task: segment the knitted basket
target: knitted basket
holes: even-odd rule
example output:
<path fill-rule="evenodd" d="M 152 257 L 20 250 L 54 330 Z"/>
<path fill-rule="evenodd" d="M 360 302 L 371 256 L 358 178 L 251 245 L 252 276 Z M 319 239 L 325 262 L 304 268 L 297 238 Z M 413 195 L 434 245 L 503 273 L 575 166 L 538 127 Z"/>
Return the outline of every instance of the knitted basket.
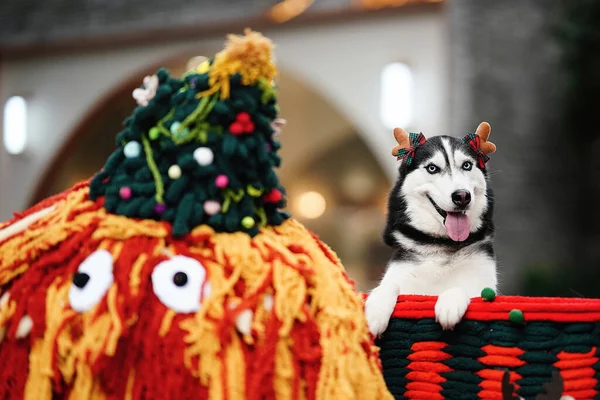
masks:
<path fill-rule="evenodd" d="M 389 389 L 396 398 L 431 400 L 440 399 L 503 399 L 502 377 L 510 370 L 510 381 L 514 384 L 516 395 L 526 399 L 535 399 L 552 379 L 553 373 L 559 372 L 563 382 L 562 394 L 578 399 L 600 399 L 600 300 L 562 298 L 498 297 L 491 303 L 479 298 L 473 299 L 463 320 L 451 331 L 443 331 L 435 320 L 434 311 L 436 296 L 399 296 L 389 327 L 378 341 L 385 379 Z"/>

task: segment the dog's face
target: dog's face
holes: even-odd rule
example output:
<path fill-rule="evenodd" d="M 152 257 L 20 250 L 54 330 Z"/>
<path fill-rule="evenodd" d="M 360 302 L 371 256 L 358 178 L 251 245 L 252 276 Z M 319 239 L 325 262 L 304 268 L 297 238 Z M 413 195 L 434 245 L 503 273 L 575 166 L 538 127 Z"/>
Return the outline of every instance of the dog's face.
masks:
<path fill-rule="evenodd" d="M 388 227 L 385 232 L 387 237 L 405 223 L 420 232 L 432 237 L 449 239 L 454 242 L 464 242 L 473 233 L 478 231 L 486 224 L 491 224 L 491 190 L 488 184 L 486 171 L 478 166 L 476 154 L 469 145 L 457 138 L 446 136 L 439 136 L 429 139 L 416 149 L 412 163 L 408 166 L 404 165 L 400 166 L 400 176 L 390 196 L 389 205 Z M 386 237 L 388 244 L 394 238 Z"/>

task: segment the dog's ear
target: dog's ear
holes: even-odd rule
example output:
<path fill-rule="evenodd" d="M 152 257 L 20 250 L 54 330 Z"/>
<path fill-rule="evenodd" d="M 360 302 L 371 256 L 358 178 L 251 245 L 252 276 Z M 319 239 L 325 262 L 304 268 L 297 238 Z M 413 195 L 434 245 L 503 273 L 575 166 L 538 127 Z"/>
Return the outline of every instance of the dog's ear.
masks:
<path fill-rule="evenodd" d="M 477 128 L 475 133 L 480 137 L 480 147 L 481 151 L 485 154 L 493 154 L 496 150 L 496 145 L 488 141 L 489 135 L 490 137 L 491 128 L 490 124 L 486 122 L 481 122 Z"/>
<path fill-rule="evenodd" d="M 395 146 L 392 150 L 392 155 L 394 156 L 398 156 L 398 154 L 399 150 L 404 148 L 406 149 L 410 148 L 410 144 L 409 135 L 407 131 L 402 128 L 395 128 L 393 132 L 394 133 L 394 137 L 398 144 L 399 145 Z"/>

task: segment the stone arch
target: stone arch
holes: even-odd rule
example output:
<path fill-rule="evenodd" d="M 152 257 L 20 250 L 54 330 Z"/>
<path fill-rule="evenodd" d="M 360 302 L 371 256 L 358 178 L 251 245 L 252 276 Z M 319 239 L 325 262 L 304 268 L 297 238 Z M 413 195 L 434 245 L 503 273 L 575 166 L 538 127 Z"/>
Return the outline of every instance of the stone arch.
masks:
<path fill-rule="evenodd" d="M 146 66 L 128 75 L 107 91 L 90 107 L 65 137 L 59 149 L 55 152 L 37 183 L 29 200 L 30 205 L 64 189 L 77 181 L 88 178 L 99 169 L 114 147 L 114 138 L 120 129 L 120 124 L 130 113 L 135 105 L 130 93 L 140 85 L 143 76 L 154 73 L 158 67 L 166 67 L 175 75 L 183 74 L 186 61 L 198 53 L 184 50 L 175 55 Z M 286 68 L 286 63 L 280 63 L 280 101 L 283 117 L 289 121 L 282 139 L 282 154 L 284 161 L 280 174 L 284 180 L 292 178 L 294 174 L 309 167 L 311 160 L 321 159 L 329 152 L 334 151 L 335 147 L 347 143 L 348 139 L 358 140 L 365 151 L 369 152 L 369 144 L 365 142 L 362 129 L 356 129 L 354 123 L 325 90 L 319 90 L 309 78 L 291 68 Z M 386 174 L 385 168 L 379 172 Z"/>

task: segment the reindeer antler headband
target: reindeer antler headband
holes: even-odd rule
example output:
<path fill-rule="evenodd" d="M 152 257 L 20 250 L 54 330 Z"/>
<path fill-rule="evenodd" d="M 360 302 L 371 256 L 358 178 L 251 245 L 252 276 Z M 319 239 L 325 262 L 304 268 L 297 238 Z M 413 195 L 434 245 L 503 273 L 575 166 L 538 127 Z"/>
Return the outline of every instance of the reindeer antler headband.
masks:
<path fill-rule="evenodd" d="M 394 128 L 394 137 L 398 144 L 392 150 L 392 155 L 396 157 L 408 166 L 411 164 L 417 147 L 425 143 L 427 139 L 422 133 L 409 133 L 401 128 Z M 478 163 L 481 168 L 485 168 L 485 164 L 489 159 L 488 154 L 493 154 L 496 150 L 496 145 L 488 141 L 491 130 L 490 124 L 486 122 L 481 122 L 477 128 L 475 133 L 469 133 L 462 139 L 478 154 Z"/>

